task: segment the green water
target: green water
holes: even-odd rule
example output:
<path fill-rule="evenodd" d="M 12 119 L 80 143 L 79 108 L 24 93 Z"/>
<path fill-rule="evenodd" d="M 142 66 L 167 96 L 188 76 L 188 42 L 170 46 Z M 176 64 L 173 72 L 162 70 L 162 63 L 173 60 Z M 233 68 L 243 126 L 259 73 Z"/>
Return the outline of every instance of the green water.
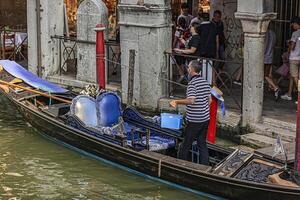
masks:
<path fill-rule="evenodd" d="M 201 196 L 188 192 L 136 175 L 85 156 L 49 141 L 41 136 L 28 125 L 10 104 L 0 96 L 0 199 L 7 199 L 11 200 L 20 199 L 87 199 L 128 200 L 155 200 L 174 199 L 196 200 L 211 199 L 206 196 Z"/>

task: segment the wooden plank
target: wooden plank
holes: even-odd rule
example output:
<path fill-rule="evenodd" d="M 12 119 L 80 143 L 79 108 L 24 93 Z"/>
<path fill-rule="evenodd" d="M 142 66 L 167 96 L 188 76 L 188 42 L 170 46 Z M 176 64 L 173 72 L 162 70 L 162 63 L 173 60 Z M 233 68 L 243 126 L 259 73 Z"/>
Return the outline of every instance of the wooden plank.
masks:
<path fill-rule="evenodd" d="M 140 152 L 151 157 L 162 161 L 162 165 L 165 163 L 169 164 L 183 168 L 191 169 L 194 170 L 198 171 L 202 171 L 206 172 L 210 170 L 212 168 L 209 166 L 203 165 L 179 159 L 168 156 L 158 153 L 146 150 L 144 150 Z"/>
<path fill-rule="evenodd" d="M 254 152 L 257 154 L 264 157 L 269 159 L 273 159 L 279 162 L 284 164 L 285 162 L 285 156 L 283 155 L 277 155 L 276 157 L 272 158 L 274 154 L 274 146 L 270 146 L 272 147 L 269 147 L 258 149 Z M 294 162 L 295 154 L 295 143 L 289 143 L 284 145 L 284 148 L 287 154 L 287 163 L 290 164 Z"/>

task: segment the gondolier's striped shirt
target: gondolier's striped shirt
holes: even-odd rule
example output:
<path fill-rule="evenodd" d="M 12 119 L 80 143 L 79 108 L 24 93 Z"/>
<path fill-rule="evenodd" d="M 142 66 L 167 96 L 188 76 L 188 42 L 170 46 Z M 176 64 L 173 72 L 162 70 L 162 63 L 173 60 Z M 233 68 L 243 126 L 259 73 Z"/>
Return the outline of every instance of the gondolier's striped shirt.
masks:
<path fill-rule="evenodd" d="M 211 89 L 209 83 L 201 77 L 199 75 L 192 77 L 192 78 L 188 85 L 187 90 L 187 98 L 195 98 L 195 102 L 191 105 L 187 105 L 187 114 L 186 118 L 188 122 L 199 123 L 208 121 L 210 119 L 209 106 L 209 98 Z"/>

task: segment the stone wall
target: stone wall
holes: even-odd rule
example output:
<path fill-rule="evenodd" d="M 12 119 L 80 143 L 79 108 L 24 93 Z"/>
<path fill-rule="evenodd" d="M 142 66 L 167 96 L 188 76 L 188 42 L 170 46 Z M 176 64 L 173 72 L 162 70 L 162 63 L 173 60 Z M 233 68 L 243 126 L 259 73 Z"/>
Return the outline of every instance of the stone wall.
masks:
<path fill-rule="evenodd" d="M 136 50 L 135 67 L 134 86 L 133 103 L 137 106 L 152 109 L 157 109 L 158 100 L 164 95 L 163 92 L 165 86 L 165 82 L 161 79 L 167 73 L 164 52 L 169 49 L 171 49 L 171 40 L 172 36 L 171 29 L 171 14 L 170 1 L 162 0 L 150 0 L 143 2 L 146 4 L 137 5 L 137 1 L 122 0 L 119 5 L 120 17 L 121 49 L 121 60 L 124 67 L 122 67 L 122 94 L 123 102 L 126 103 L 128 86 L 128 68 L 127 68 L 129 61 L 129 50 Z M 152 7 L 148 7 L 152 3 Z"/>
<path fill-rule="evenodd" d="M 64 27 L 63 0 L 50 0 L 52 1 L 44 0 L 40 0 L 41 18 L 40 20 L 41 28 L 40 36 L 41 40 L 41 65 L 43 78 L 54 74 L 59 71 L 59 41 L 55 39 L 51 39 L 51 36 L 58 35 L 63 35 L 64 31 Z M 36 6 L 36 0 L 27 0 L 27 8 L 28 39 L 28 67 L 31 72 L 37 73 L 37 64 L 38 53 L 37 49 L 38 37 L 37 29 Z"/>

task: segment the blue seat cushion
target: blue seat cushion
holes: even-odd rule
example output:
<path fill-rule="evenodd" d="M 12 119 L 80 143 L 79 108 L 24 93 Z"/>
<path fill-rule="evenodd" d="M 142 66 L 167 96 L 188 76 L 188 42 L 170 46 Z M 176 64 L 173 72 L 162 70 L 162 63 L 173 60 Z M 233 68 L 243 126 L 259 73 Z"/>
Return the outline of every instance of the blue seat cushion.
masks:
<path fill-rule="evenodd" d="M 90 127 L 97 127 L 98 123 L 98 121 L 96 105 L 95 99 L 89 96 L 85 95 L 79 95 L 72 100 L 72 103 L 70 107 L 70 113 L 75 116 L 82 121 L 85 126 Z"/>
<path fill-rule="evenodd" d="M 176 141 L 174 137 L 172 137 L 153 132 L 152 130 L 150 134 L 149 145 L 149 150 L 152 151 L 159 151 L 164 150 L 175 147 L 176 143 Z M 127 136 L 127 143 L 130 147 L 132 144 L 131 140 L 132 140 L 131 130 L 133 129 L 133 130 L 137 129 L 137 127 L 133 125 L 126 123 L 124 125 L 126 134 Z M 140 141 L 142 145 L 146 146 L 146 137 L 144 136 L 141 138 L 139 138 L 139 136 L 136 132 L 133 137 L 134 140 L 137 141 L 141 140 Z M 144 129 L 140 129 L 141 131 L 146 132 L 146 130 Z"/>
<path fill-rule="evenodd" d="M 96 102 L 98 119 L 98 126 L 101 126 L 110 127 L 118 123 L 119 122 L 119 118 L 122 114 L 121 105 L 121 101 L 119 97 L 114 93 L 108 92 L 104 93 L 100 94 L 102 95 L 97 96 Z"/>

